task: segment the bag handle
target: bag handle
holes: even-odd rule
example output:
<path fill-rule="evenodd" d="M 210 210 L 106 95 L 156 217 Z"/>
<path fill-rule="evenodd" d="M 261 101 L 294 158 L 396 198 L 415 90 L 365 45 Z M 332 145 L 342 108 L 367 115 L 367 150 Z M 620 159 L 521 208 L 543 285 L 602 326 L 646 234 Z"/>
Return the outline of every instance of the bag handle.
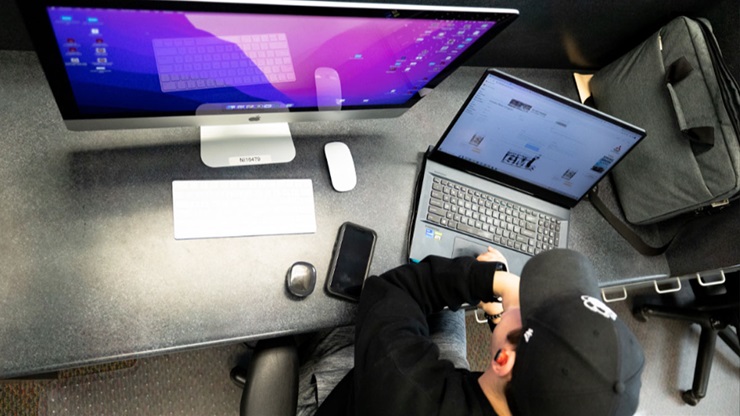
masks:
<path fill-rule="evenodd" d="M 701 144 L 710 147 L 714 145 L 715 135 L 713 126 L 696 126 L 690 127 L 677 93 L 675 85 L 685 79 L 694 69 L 690 62 L 683 55 L 666 68 L 665 80 L 677 118 L 680 129 L 688 139 L 695 143 Z"/>
<path fill-rule="evenodd" d="M 598 185 L 589 191 L 587 198 L 601 215 L 611 224 L 614 229 L 640 253 L 647 256 L 655 256 L 663 254 L 668 248 L 676 237 L 675 235 L 668 243 L 658 247 L 651 246 L 644 242 L 644 240 L 622 221 L 608 208 L 598 195 Z"/>

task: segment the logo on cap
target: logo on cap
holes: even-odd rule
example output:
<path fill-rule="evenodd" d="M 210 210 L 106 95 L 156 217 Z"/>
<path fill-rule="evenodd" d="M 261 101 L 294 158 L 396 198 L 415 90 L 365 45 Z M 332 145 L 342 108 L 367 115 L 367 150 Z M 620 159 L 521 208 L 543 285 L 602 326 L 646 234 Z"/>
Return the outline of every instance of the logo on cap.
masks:
<path fill-rule="evenodd" d="M 585 295 L 581 295 L 581 299 L 583 302 L 585 307 L 591 311 L 599 314 L 610 320 L 616 321 L 617 317 L 617 314 L 602 302 L 599 300 L 593 297 Z"/>
<path fill-rule="evenodd" d="M 524 335 L 525 342 L 529 342 L 530 338 L 532 337 L 533 333 L 534 332 L 532 328 L 530 328 L 524 333 L 523 337 Z"/>

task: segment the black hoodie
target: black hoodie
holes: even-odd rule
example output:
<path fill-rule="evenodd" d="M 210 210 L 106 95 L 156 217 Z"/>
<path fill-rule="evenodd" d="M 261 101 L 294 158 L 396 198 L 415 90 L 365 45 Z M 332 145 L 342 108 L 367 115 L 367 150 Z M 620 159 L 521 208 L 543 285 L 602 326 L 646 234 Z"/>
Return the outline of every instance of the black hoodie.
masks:
<path fill-rule="evenodd" d="M 439 350 L 430 338 L 426 317 L 447 307 L 457 311 L 463 304 L 476 305 L 479 301 L 490 302 L 494 299 L 492 287 L 496 264 L 478 261 L 473 258 L 448 259 L 439 257 L 429 257 L 419 263 L 402 266 L 380 275 L 368 278 L 363 289 L 356 326 L 355 353 L 355 367 L 337 386 L 319 409 L 318 415 L 438 415 L 496 415 L 477 382 L 481 374 L 454 368 L 451 362 L 439 359 Z"/>

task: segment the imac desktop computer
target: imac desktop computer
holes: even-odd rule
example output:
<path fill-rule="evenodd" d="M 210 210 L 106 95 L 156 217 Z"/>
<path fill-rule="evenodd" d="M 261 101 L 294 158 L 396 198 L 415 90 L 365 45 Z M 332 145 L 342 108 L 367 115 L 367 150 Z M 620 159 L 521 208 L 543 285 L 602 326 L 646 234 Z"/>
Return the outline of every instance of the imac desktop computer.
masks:
<path fill-rule="evenodd" d="M 391 117 L 399 116 L 519 16 L 517 10 L 503 9 L 309 1 L 230 0 L 25 0 L 17 2 L 66 126 L 71 130 L 97 130 L 194 126 L 201 128 L 201 157 L 206 166 L 217 167 L 288 162 L 296 155 L 288 122 Z"/>

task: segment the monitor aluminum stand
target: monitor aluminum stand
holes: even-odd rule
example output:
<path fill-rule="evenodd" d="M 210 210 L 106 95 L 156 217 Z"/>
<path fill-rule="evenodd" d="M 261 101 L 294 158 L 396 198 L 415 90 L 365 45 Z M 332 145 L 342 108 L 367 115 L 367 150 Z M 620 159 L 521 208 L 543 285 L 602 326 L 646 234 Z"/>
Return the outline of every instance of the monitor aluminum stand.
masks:
<path fill-rule="evenodd" d="M 201 126 L 201 158 L 204 164 L 213 168 L 252 165 L 284 163 L 292 161 L 296 154 L 289 128 L 288 123 L 266 123 L 260 124 L 209 126 Z"/>

